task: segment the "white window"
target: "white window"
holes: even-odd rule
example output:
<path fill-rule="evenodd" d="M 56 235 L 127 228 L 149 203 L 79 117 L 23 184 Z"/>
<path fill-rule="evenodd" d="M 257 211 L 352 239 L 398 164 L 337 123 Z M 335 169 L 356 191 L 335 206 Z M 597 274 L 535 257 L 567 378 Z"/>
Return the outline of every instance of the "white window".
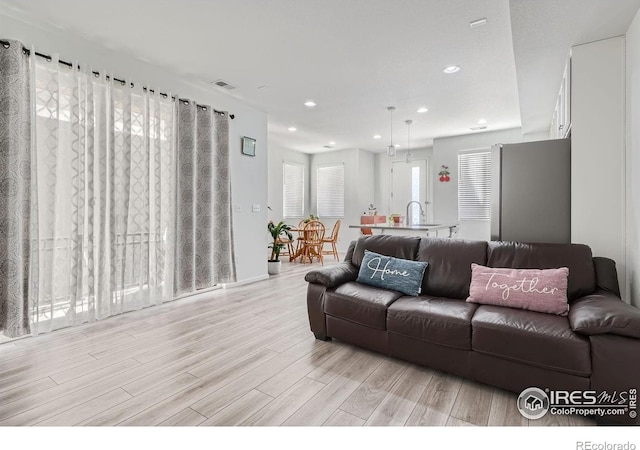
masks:
<path fill-rule="evenodd" d="M 344 166 L 340 164 L 338 165 L 330 165 L 318 167 L 317 172 L 317 215 L 322 218 L 344 218 Z"/>
<path fill-rule="evenodd" d="M 458 208 L 459 220 L 490 220 L 491 198 L 491 153 L 486 151 L 479 152 L 461 153 L 458 156 Z"/>
<path fill-rule="evenodd" d="M 304 166 L 300 164 L 288 162 L 283 162 L 283 218 L 302 218 L 304 214 Z"/>

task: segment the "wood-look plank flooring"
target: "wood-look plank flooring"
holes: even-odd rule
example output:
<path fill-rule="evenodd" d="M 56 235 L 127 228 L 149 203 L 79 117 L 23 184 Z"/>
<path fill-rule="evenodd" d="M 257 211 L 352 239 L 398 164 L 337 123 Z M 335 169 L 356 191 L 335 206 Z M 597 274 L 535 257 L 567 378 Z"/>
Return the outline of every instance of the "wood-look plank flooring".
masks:
<path fill-rule="evenodd" d="M 355 347 L 336 340 L 330 342 L 316 341 L 307 324 L 305 272 L 319 266 L 283 262 L 283 272 L 264 281 L 227 290 L 223 289 L 36 337 L 0 342 L 0 425 L 43 425 L 278 426 L 474 426 L 594 425 L 593 421 L 581 417 L 545 416 L 544 421 L 528 421 L 517 412 L 513 393 Z"/>

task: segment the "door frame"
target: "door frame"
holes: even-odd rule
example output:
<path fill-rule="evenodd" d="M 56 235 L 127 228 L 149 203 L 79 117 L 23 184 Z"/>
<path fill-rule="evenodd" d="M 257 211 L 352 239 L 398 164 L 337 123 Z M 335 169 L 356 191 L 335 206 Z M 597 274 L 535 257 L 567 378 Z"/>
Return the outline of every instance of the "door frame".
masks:
<path fill-rule="evenodd" d="M 424 179 L 426 191 L 426 199 L 427 203 L 425 210 L 426 221 L 433 224 L 433 178 L 431 175 L 431 156 L 427 156 L 424 158 L 418 158 L 412 161 L 425 161 L 425 168 Z M 402 160 L 395 160 L 390 162 L 389 171 L 389 194 L 388 198 L 390 215 L 392 213 L 391 209 L 393 202 L 393 168 L 395 163 L 408 164 Z M 403 214 L 405 211 L 401 211 Z"/>

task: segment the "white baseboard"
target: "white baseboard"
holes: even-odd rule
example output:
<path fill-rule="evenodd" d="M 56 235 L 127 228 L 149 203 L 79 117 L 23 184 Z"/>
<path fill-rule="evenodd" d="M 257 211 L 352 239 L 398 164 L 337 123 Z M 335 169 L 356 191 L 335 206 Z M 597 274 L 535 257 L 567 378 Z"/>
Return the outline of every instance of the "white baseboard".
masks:
<path fill-rule="evenodd" d="M 225 289 L 230 289 L 257 282 L 265 280 L 269 278 L 269 274 L 265 274 L 259 276 L 239 281 L 231 283 L 227 283 L 220 285 Z"/>

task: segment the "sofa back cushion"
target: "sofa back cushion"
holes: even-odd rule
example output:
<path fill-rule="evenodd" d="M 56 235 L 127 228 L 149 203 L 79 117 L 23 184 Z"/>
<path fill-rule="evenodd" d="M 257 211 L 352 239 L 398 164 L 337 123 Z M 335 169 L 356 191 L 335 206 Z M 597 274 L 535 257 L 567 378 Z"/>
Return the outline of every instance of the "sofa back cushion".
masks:
<path fill-rule="evenodd" d="M 488 243 L 488 259 L 487 266 L 499 268 L 538 269 L 547 269 L 565 267 L 569 268 L 568 285 L 568 297 L 570 302 L 580 297 L 593 293 L 596 286 L 595 271 L 590 247 L 582 244 L 552 244 L 504 242 L 493 241 Z"/>
<path fill-rule="evenodd" d="M 402 236 L 384 235 L 374 235 L 362 236 L 357 240 L 351 260 L 352 264 L 360 269 L 364 256 L 365 250 L 392 257 L 409 260 L 416 260 L 420 237 L 408 236 Z"/>
<path fill-rule="evenodd" d="M 423 238 L 419 245 L 417 260 L 429 263 L 423 279 L 422 294 L 448 298 L 465 299 L 469 296 L 469 289 L 471 281 L 471 263 L 486 265 L 487 259 L 487 242 L 444 238 Z"/>

